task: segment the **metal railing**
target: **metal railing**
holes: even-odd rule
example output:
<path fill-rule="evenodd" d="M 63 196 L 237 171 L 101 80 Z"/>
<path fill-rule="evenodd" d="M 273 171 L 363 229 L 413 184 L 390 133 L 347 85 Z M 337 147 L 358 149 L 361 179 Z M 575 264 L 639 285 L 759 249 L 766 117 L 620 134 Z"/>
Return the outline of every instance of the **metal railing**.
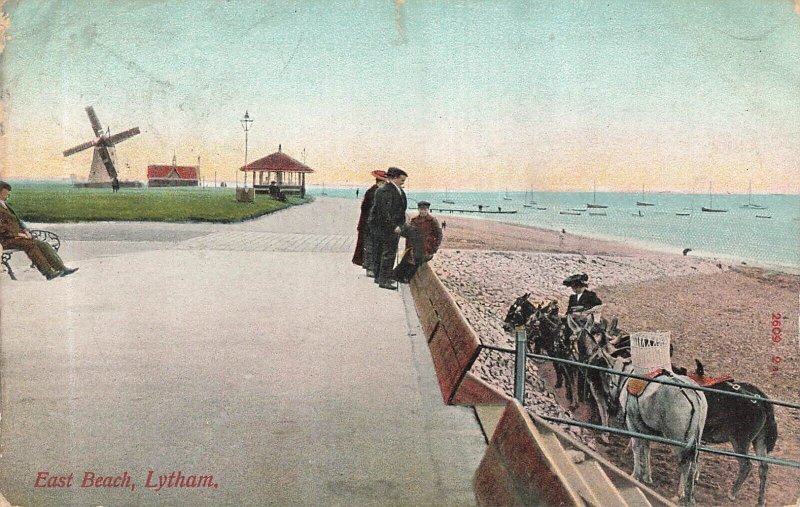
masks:
<path fill-rule="evenodd" d="M 520 327 L 515 329 L 516 349 L 512 349 L 482 344 L 482 348 L 499 352 L 515 354 L 515 373 L 514 396 L 524 408 L 527 357 L 540 359 L 574 366 L 656 383 L 701 391 L 712 392 L 730 396 L 734 396 L 800 410 L 800 404 L 740 393 L 736 393 L 695 385 L 691 385 L 652 378 L 633 373 L 629 373 L 575 361 L 527 352 L 527 333 L 525 329 Z M 582 422 L 570 419 L 564 419 L 536 414 L 541 418 L 547 421 L 633 437 L 674 446 L 685 447 L 687 443 L 681 441 L 605 426 Z M 700 451 L 716 454 L 765 462 L 777 465 L 800 468 L 800 462 L 738 453 L 721 449 L 699 446 Z"/>

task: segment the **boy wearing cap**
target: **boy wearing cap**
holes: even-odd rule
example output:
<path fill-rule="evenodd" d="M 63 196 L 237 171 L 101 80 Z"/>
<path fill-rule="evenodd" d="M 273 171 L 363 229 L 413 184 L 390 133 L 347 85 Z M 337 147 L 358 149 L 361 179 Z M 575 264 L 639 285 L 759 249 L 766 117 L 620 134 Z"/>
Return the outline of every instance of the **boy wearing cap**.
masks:
<path fill-rule="evenodd" d="M 370 173 L 375 179 L 375 183 L 364 194 L 361 206 L 361 212 L 357 228 L 358 233 L 356 246 L 352 260 L 353 264 L 361 266 L 367 271 L 367 276 L 374 277 L 373 252 L 374 242 L 367 223 L 371 209 L 373 205 L 375 193 L 382 186 L 386 183 L 386 173 L 382 170 L 375 170 Z"/>
<path fill-rule="evenodd" d="M 418 239 L 409 234 L 411 241 L 421 241 L 424 246 L 424 251 L 425 255 L 419 263 L 411 254 L 411 249 L 407 249 L 400 263 L 395 270 L 395 279 L 402 283 L 408 283 L 415 273 L 418 268 L 421 264 L 430 260 L 438 250 L 441 244 L 443 235 L 441 226 L 436 218 L 430 214 L 430 203 L 426 201 L 418 201 L 418 215 L 410 220 L 408 229 L 415 228 Z"/>

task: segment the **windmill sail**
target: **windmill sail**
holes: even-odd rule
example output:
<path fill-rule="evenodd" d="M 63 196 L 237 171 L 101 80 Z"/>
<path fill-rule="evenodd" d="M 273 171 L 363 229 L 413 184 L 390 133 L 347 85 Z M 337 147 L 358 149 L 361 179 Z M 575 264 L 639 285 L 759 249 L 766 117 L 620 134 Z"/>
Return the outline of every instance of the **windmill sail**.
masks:
<path fill-rule="evenodd" d="M 65 157 L 84 150 L 95 146 L 94 141 L 90 141 L 74 147 L 64 151 L 63 154 Z"/>
<path fill-rule="evenodd" d="M 135 127 L 126 131 L 118 133 L 113 135 L 108 138 L 108 144 L 114 145 L 120 142 L 140 133 L 139 127 Z"/>
<path fill-rule="evenodd" d="M 85 110 L 89 118 L 91 125 L 96 137 L 102 137 L 104 132 L 102 127 L 96 114 L 92 106 L 86 106 Z"/>

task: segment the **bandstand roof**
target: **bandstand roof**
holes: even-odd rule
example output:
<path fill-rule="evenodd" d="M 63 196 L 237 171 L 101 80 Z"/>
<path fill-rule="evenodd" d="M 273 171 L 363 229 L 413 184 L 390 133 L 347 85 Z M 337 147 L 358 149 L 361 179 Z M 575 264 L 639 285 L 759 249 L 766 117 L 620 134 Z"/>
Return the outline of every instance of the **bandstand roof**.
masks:
<path fill-rule="evenodd" d="M 240 171 L 256 172 L 265 171 L 291 173 L 313 173 L 314 170 L 293 158 L 283 153 L 279 151 L 257 160 L 239 168 Z"/>

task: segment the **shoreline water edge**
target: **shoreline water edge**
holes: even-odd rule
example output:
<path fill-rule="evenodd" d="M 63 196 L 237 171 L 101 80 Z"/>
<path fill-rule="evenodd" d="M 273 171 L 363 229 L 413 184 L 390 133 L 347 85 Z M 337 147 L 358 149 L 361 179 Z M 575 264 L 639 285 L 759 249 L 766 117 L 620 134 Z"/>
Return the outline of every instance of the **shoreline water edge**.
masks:
<path fill-rule="evenodd" d="M 701 210 L 704 196 L 696 194 L 661 194 L 652 198 L 653 204 L 647 207 L 637 206 L 636 196 L 626 193 L 606 193 L 595 196 L 581 192 L 537 193 L 526 195 L 522 193 L 499 194 L 495 192 L 465 192 L 445 194 L 431 191 L 409 191 L 409 212 L 413 212 L 416 200 L 423 199 L 432 203 L 431 210 L 440 220 L 447 221 L 457 218 L 469 218 L 477 221 L 515 225 L 541 231 L 565 232 L 598 240 L 618 242 L 640 249 L 679 255 L 686 249 L 689 255 L 718 260 L 723 263 L 733 263 L 800 274 L 800 195 L 762 195 L 752 196 L 767 209 L 750 209 L 740 203 L 747 201 L 748 196 L 736 195 L 715 196 L 714 202 L 720 202 L 721 213 L 708 213 Z M 331 188 L 324 194 L 330 198 L 358 199 L 354 189 Z M 602 209 L 586 208 L 593 199 L 604 203 Z M 319 195 L 314 189 L 309 189 L 309 195 Z"/>

